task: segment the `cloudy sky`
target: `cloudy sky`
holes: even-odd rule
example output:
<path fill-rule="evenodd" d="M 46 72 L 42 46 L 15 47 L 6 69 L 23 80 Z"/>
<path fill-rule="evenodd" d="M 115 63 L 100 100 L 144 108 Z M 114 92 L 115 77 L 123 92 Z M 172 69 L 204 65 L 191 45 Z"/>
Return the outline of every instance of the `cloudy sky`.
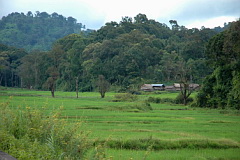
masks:
<path fill-rule="evenodd" d="M 144 1 L 138 0 L 0 0 L 0 18 L 14 12 L 22 12 L 26 14 L 29 10 L 34 13 L 37 11 L 43 12 L 44 11 L 50 13 L 56 12 L 66 17 L 72 16 L 74 18 L 79 22 L 83 23 L 87 28 L 94 29 L 98 29 L 107 22 L 113 21 L 120 22 L 123 16 L 135 17 L 138 13 L 146 14 L 149 19 L 154 19 L 162 23 L 169 25 L 169 20 L 177 20 L 179 25 L 183 25 L 190 29 L 195 27 L 200 28 L 201 26 L 210 27 L 223 26 L 224 22 L 229 22 L 234 21 L 240 18 L 240 0 L 142 0 Z"/>

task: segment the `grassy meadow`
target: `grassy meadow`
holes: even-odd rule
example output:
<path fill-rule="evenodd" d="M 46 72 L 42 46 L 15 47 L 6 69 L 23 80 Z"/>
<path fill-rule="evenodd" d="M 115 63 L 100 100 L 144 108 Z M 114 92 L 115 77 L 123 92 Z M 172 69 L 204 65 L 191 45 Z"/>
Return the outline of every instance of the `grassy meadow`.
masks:
<path fill-rule="evenodd" d="M 135 100 L 123 99 L 116 99 L 116 93 L 108 92 L 105 98 L 100 98 L 100 94 L 96 92 L 89 92 L 79 93 L 79 97 L 77 100 L 75 92 L 55 92 L 56 97 L 52 98 L 49 91 L 37 91 L 21 89 L 4 88 L 0 88 L 0 104 L 8 103 L 11 109 L 15 110 L 20 108 L 24 109 L 29 108 L 44 110 L 46 116 L 54 112 L 58 112 L 60 119 L 65 120 L 69 126 L 81 122 L 78 132 L 87 132 L 87 138 L 93 145 L 85 155 L 86 159 L 112 159 L 116 160 L 129 159 L 133 159 L 137 160 L 142 159 L 200 159 L 240 159 L 240 112 L 235 110 L 223 110 L 199 108 L 168 103 L 151 103 L 146 101 L 149 97 L 175 99 L 179 93 L 160 92 L 156 93 L 150 92 L 135 96 Z M 192 93 L 193 98 L 197 93 Z"/>

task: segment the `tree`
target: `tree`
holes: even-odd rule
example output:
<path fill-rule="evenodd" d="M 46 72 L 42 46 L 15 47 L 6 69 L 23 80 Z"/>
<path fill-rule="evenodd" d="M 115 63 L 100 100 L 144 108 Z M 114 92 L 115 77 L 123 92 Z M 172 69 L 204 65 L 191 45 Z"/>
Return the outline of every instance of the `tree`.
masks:
<path fill-rule="evenodd" d="M 98 90 L 101 96 L 101 98 L 104 98 L 105 97 L 105 93 L 109 90 L 110 86 L 110 84 L 105 78 L 103 75 L 99 75 L 98 78 L 97 84 Z"/>
<path fill-rule="evenodd" d="M 50 76 L 47 80 L 46 82 L 50 91 L 51 91 L 51 94 L 54 99 L 55 95 L 54 92 L 55 94 L 56 84 L 56 80 L 58 79 L 59 75 L 59 74 L 56 68 L 54 67 L 52 67 L 48 69 L 49 74 Z"/>
<path fill-rule="evenodd" d="M 22 58 L 21 62 L 23 63 L 18 67 L 18 75 L 21 77 L 22 85 L 21 87 L 26 87 L 30 89 L 32 85 L 33 86 L 34 86 L 35 76 L 33 75 L 38 73 L 33 71 L 35 70 L 34 69 L 33 66 L 35 66 L 34 61 L 34 57 L 35 59 L 36 55 L 29 54 Z"/>
<path fill-rule="evenodd" d="M 21 78 L 21 82 L 22 86 L 20 87 L 24 87 L 37 89 L 41 89 L 42 86 L 45 81 L 46 70 L 45 65 L 46 67 L 46 61 L 44 64 L 45 59 L 42 57 L 46 57 L 46 52 L 34 51 L 24 56 L 21 60 L 21 64 L 17 69 L 18 74 Z"/>
<path fill-rule="evenodd" d="M 47 80 L 47 84 L 49 89 L 51 92 L 52 97 L 54 98 L 55 96 L 56 85 L 56 81 L 59 75 L 59 73 L 55 70 L 57 69 L 52 68 L 47 71 L 51 73 L 49 73 L 50 75 L 50 76 Z"/>
<path fill-rule="evenodd" d="M 176 20 L 170 20 L 169 23 L 171 24 L 172 28 L 172 30 L 178 30 L 179 26 Z"/>
<path fill-rule="evenodd" d="M 180 90 L 181 88 L 180 97 L 180 101 L 182 98 L 182 103 L 185 105 L 187 105 L 187 101 L 193 90 L 193 88 L 191 88 L 192 77 L 191 73 L 191 69 L 189 63 L 185 62 L 182 57 L 179 57 L 179 60 L 177 65 L 178 69 L 178 74 L 180 81 Z"/>
<path fill-rule="evenodd" d="M 135 23 L 140 23 L 138 24 L 144 23 L 148 23 L 148 19 L 146 15 L 144 14 L 140 14 L 142 13 L 138 14 L 135 18 L 134 16 Z"/>
<path fill-rule="evenodd" d="M 57 41 L 57 44 L 61 45 L 61 48 L 65 51 L 66 57 L 63 64 L 61 64 L 61 66 L 62 70 L 60 79 L 61 83 L 60 84 L 62 89 L 66 91 L 71 91 L 75 90 L 77 92 L 76 93 L 78 99 L 79 82 L 81 81 L 82 83 L 82 79 L 79 78 L 82 77 L 83 72 L 82 61 L 83 63 L 82 57 L 82 53 L 88 43 L 88 39 L 82 36 L 84 35 L 75 34 L 71 34 Z"/>
<path fill-rule="evenodd" d="M 61 46 L 57 44 L 58 45 L 53 46 L 53 47 L 52 51 L 48 54 L 50 62 L 49 61 L 49 66 L 47 70 L 47 72 L 49 76 L 47 79 L 46 84 L 51 92 L 53 98 L 54 97 L 55 97 L 54 93 L 56 88 L 56 82 L 59 77 L 60 73 L 60 67 L 64 60 L 64 56 L 65 52 L 62 50 Z"/>

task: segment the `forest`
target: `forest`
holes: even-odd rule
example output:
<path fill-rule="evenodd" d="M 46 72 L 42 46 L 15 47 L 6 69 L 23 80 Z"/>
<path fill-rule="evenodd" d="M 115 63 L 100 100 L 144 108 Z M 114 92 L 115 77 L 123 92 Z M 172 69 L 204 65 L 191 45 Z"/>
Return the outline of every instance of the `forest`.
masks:
<path fill-rule="evenodd" d="M 189 29 L 178 24 L 177 20 L 170 20 L 170 27 L 163 23 L 150 19 L 144 14 L 139 14 L 134 17 L 122 17 L 121 22 L 108 22 L 98 30 L 92 30 L 86 29 L 81 23 L 77 23 L 75 18 L 69 17 L 65 17 L 56 13 L 50 14 L 43 12 L 28 12 L 27 15 L 20 13 L 12 13 L 0 20 L 0 85 L 7 87 L 17 87 L 41 90 L 50 90 L 54 93 L 55 90 L 64 91 L 92 91 L 96 90 L 99 76 L 103 77 L 111 86 L 110 90 L 117 92 L 132 92 L 137 91 L 142 84 L 149 83 L 158 83 L 171 84 L 175 82 L 197 83 L 202 84 L 201 88 L 195 102 L 195 106 L 217 108 L 232 107 L 240 109 L 240 74 L 239 70 L 240 66 L 240 21 L 225 24 L 224 28 L 217 27 L 213 29 L 203 27 L 200 29 L 195 28 Z"/>

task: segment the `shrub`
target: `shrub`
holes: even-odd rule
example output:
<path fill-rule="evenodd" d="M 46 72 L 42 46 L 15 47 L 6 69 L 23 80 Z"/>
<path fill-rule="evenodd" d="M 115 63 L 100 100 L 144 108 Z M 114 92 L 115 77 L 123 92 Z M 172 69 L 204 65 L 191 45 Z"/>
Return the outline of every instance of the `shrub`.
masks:
<path fill-rule="evenodd" d="M 134 105 L 134 107 L 142 111 L 146 111 L 153 110 L 153 109 L 150 104 L 151 103 L 144 102 L 146 103 L 142 103 Z"/>
<path fill-rule="evenodd" d="M 117 106 L 113 108 L 114 107 L 110 107 L 109 110 L 118 110 L 122 111 L 135 112 L 146 111 L 153 110 L 153 109 L 149 103 L 145 102 L 141 103 L 139 103 L 131 105 Z"/>
<path fill-rule="evenodd" d="M 152 103 L 175 103 L 174 99 L 168 98 L 160 98 L 156 97 L 158 98 L 150 97 L 147 99 L 147 102 Z"/>
<path fill-rule="evenodd" d="M 121 102 L 126 101 L 130 101 L 130 102 L 138 100 L 137 99 L 137 95 L 128 93 L 124 93 L 120 94 L 116 94 L 115 96 L 115 100 L 112 101 L 116 101 Z"/>
<path fill-rule="evenodd" d="M 147 100 L 147 102 L 154 103 L 161 103 L 161 98 L 159 98 L 149 97 Z"/>
<path fill-rule="evenodd" d="M 175 99 L 175 103 L 178 104 L 184 104 L 184 99 L 182 94 L 179 94 Z M 189 97 L 187 99 L 187 103 L 193 102 L 193 98 Z"/>

